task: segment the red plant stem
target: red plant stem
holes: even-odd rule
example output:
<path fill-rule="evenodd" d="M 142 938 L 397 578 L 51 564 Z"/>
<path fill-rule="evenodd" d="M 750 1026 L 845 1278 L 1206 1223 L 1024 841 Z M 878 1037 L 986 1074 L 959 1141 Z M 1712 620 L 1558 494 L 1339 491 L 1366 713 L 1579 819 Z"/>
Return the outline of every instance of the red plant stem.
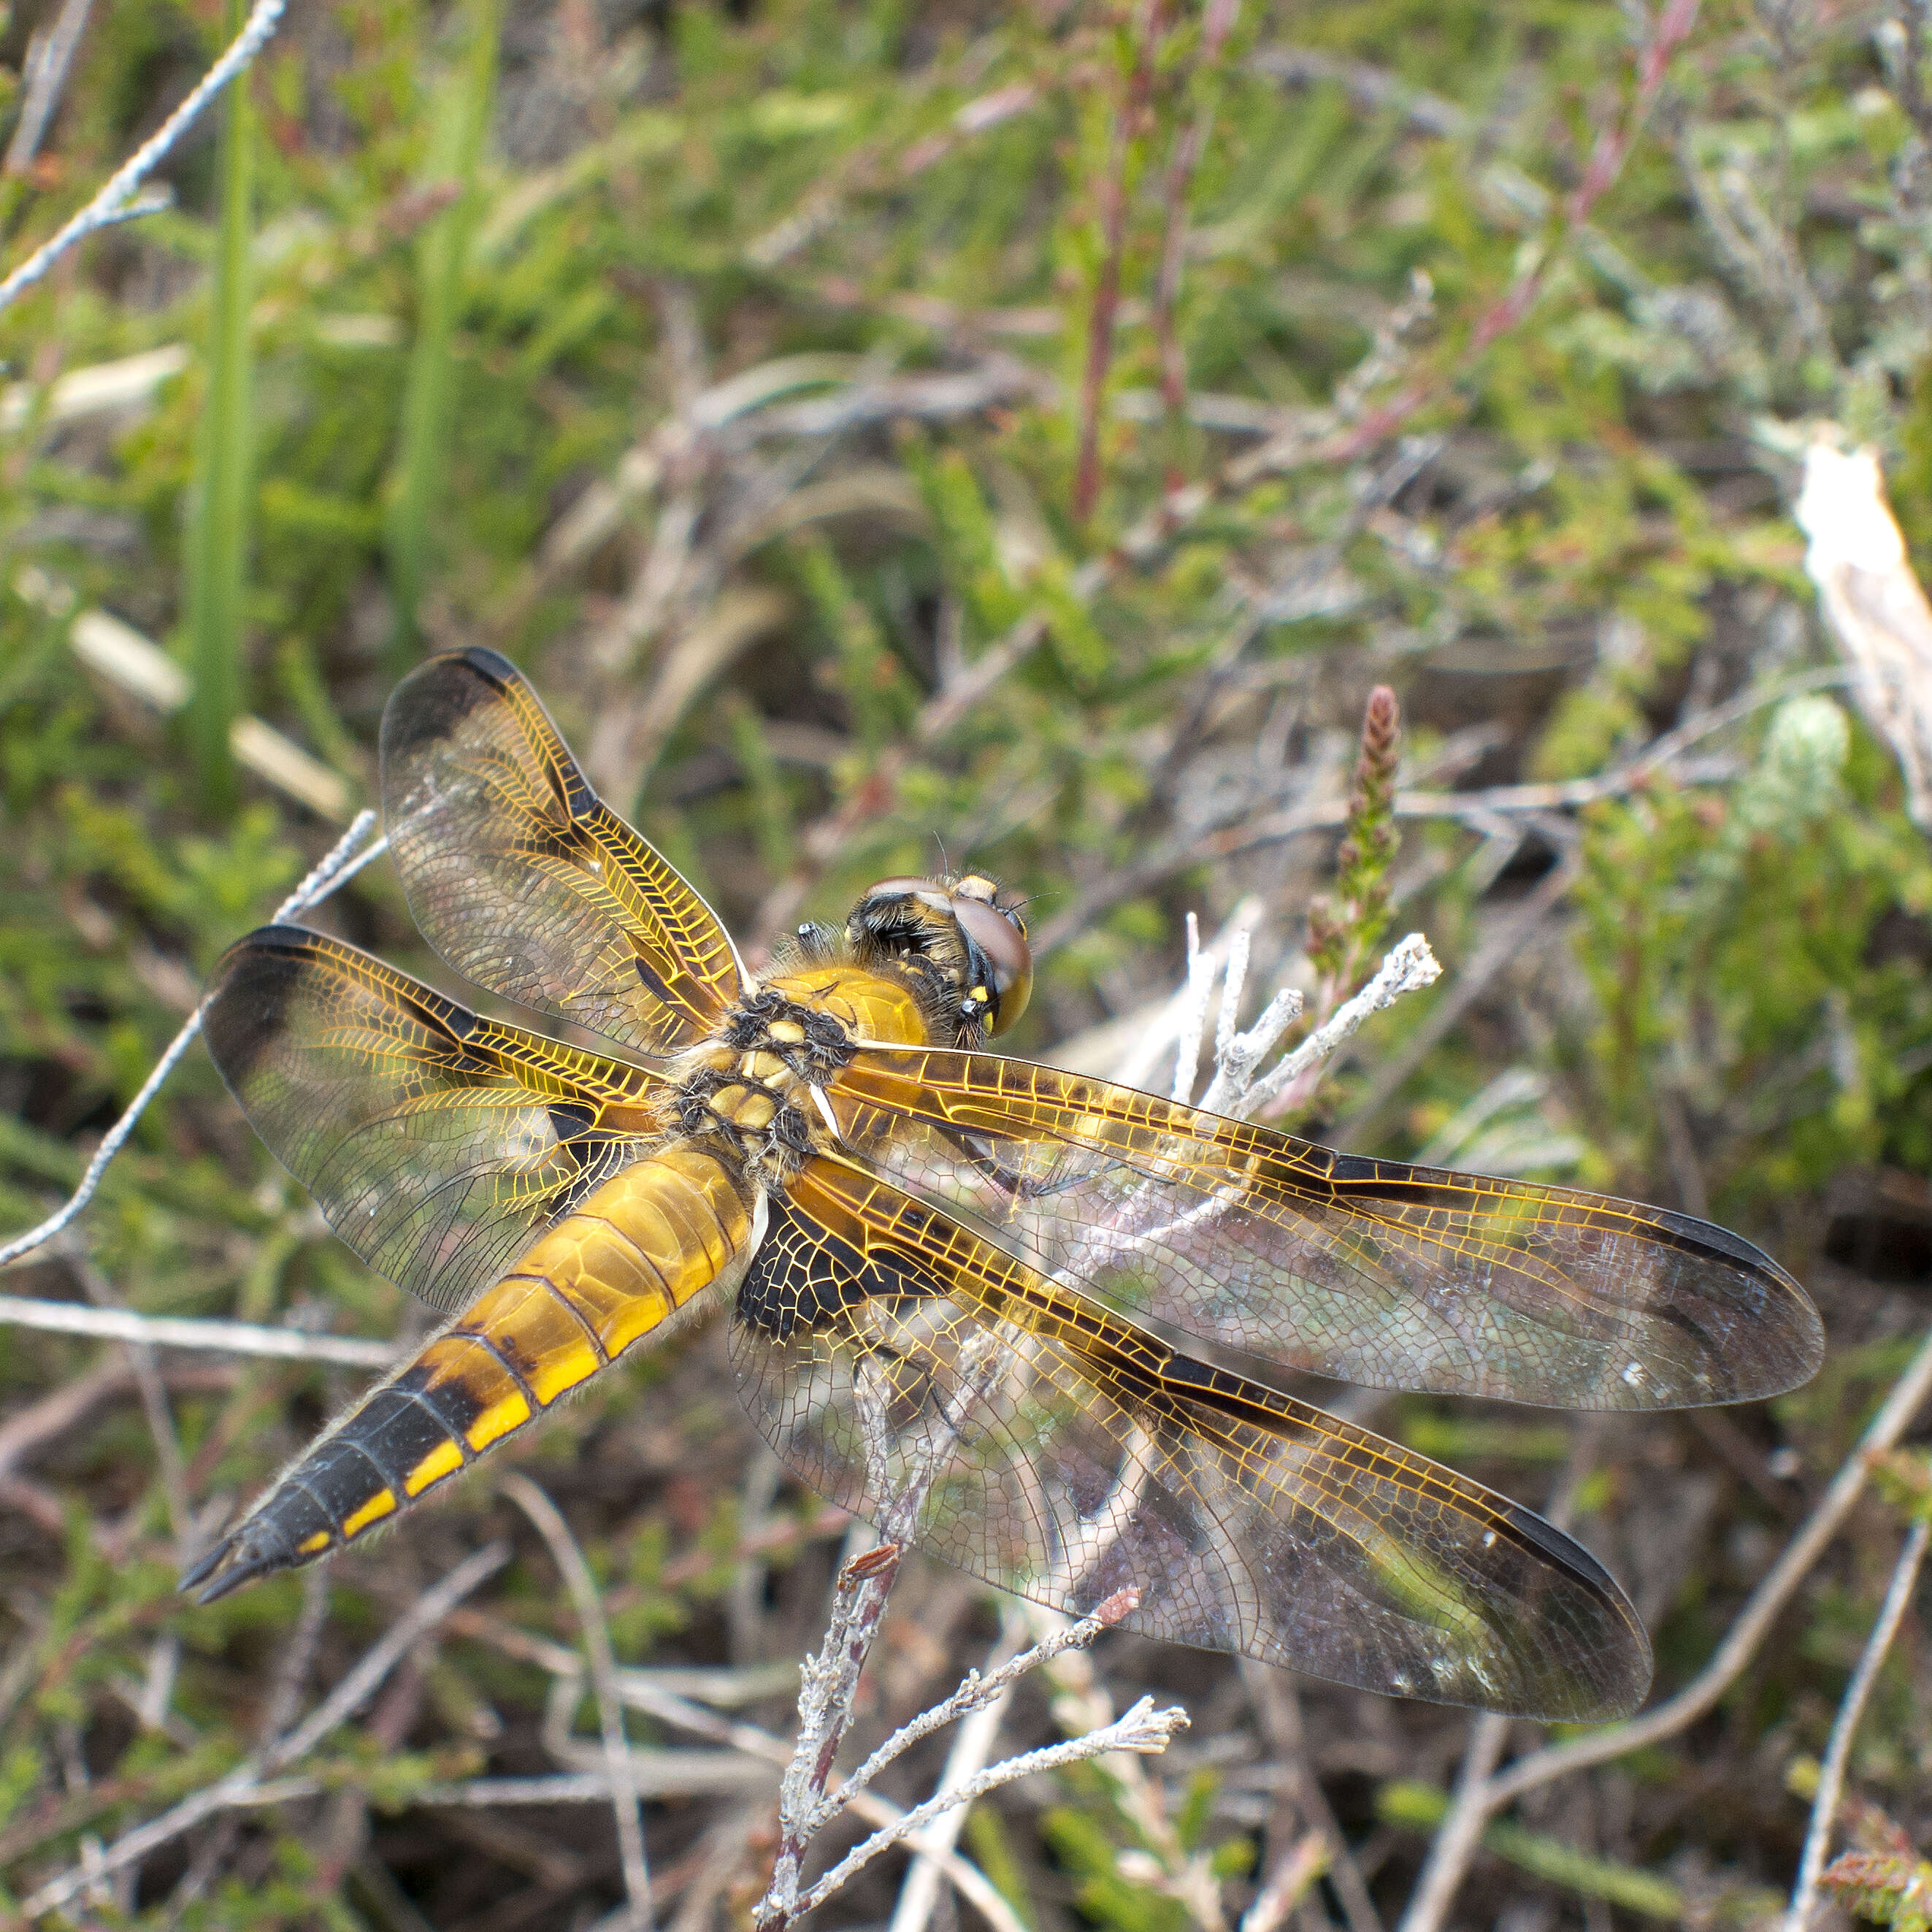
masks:
<path fill-rule="evenodd" d="M 1670 58 L 1694 29 L 1699 9 L 1699 0 L 1667 0 L 1639 62 L 1636 91 L 1630 110 L 1619 123 L 1600 132 L 1583 178 L 1570 198 L 1567 216 L 1573 225 L 1582 220 L 1619 176 L 1636 132 L 1645 121 L 1666 72 Z"/>
<path fill-rule="evenodd" d="M 1162 366 L 1164 403 L 1170 420 L 1178 420 L 1185 411 L 1188 380 L 1186 355 L 1174 326 L 1187 232 L 1187 196 L 1214 118 L 1215 98 L 1210 92 L 1175 142 L 1164 182 L 1165 224 L 1153 319 Z M 1208 0 L 1198 59 L 1198 70 L 1211 76 L 1239 16 L 1240 0 Z"/>
<path fill-rule="evenodd" d="M 1572 230 L 1584 222 L 1619 176 L 1664 80 L 1670 59 L 1694 28 L 1700 0 L 1666 0 L 1638 60 L 1635 92 L 1627 114 L 1600 133 L 1581 180 L 1563 205 L 1562 226 Z M 1525 319 L 1538 295 L 1558 238 L 1552 236 L 1502 297 L 1479 317 L 1445 386 L 1453 387 L 1465 379 L 1480 355 L 1500 337 L 1513 331 Z M 1438 391 L 1432 382 L 1413 382 L 1316 453 L 1325 460 L 1349 460 L 1386 439 Z"/>
<path fill-rule="evenodd" d="M 1136 18 L 1134 60 L 1112 129 L 1107 166 L 1100 184 L 1100 215 L 1102 241 L 1102 257 L 1090 315 L 1086 362 L 1082 389 L 1080 435 L 1072 504 L 1076 520 L 1084 524 L 1092 513 L 1101 484 L 1100 440 L 1102 398 L 1112 353 L 1114 327 L 1119 299 L 1127 213 L 1127 173 L 1131 146 L 1147 113 L 1152 88 L 1155 52 L 1166 18 L 1166 0 L 1140 0 Z"/>

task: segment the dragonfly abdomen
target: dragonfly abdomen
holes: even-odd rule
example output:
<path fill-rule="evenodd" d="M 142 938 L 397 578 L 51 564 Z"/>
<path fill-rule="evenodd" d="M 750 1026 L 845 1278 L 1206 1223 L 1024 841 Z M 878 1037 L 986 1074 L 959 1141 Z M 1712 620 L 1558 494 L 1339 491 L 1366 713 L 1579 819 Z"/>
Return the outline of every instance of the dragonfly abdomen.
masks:
<path fill-rule="evenodd" d="M 372 1392 L 280 1479 L 247 1518 L 187 1574 L 184 1587 L 210 1579 L 201 1600 L 211 1600 L 255 1575 L 305 1563 L 374 1528 L 576 1388 L 722 1278 L 737 1273 L 753 1244 L 752 1210 L 725 1162 L 686 1142 L 664 1148 L 604 1183 L 533 1244 L 514 1265 L 391 1381 Z"/>

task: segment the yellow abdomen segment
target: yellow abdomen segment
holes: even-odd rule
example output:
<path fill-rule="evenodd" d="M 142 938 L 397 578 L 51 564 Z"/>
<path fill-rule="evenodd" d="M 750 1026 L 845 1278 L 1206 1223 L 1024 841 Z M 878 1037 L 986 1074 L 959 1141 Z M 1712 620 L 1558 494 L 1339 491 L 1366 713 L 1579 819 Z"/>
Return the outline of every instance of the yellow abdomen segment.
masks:
<path fill-rule="evenodd" d="M 213 1594 L 258 1573 L 308 1561 L 374 1527 L 578 1386 L 686 1305 L 746 1256 L 751 1244 L 751 1213 L 723 1162 L 683 1142 L 653 1154 L 595 1189 L 572 1214 L 540 1236 L 517 1263 L 397 1376 L 372 1394 L 286 1475 L 229 1540 Z"/>

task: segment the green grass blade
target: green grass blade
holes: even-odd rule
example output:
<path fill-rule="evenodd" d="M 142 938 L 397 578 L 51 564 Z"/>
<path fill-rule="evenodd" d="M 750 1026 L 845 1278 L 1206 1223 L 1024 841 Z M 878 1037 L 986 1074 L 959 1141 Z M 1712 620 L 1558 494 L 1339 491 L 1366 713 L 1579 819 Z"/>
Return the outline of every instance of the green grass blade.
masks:
<path fill-rule="evenodd" d="M 1580 1850 L 1558 1840 L 1504 1820 L 1487 1826 L 1480 1840 L 1486 1850 L 1547 1882 L 1666 1923 L 1686 1916 L 1686 1900 L 1678 1886 L 1662 1875 Z M 1377 1811 L 1385 1823 L 1432 1832 L 1448 1814 L 1450 1802 L 1448 1793 L 1418 1781 L 1397 1780 L 1384 1785 L 1377 1796 Z"/>
<path fill-rule="evenodd" d="M 418 611 L 432 560 L 432 523 L 436 506 L 446 492 L 454 396 L 452 344 L 465 271 L 481 212 L 478 173 L 494 96 L 499 26 L 496 0 L 469 0 L 469 44 L 459 82 L 442 91 L 433 137 L 429 180 L 453 183 L 457 192 L 451 204 L 426 226 L 417 247 L 418 310 L 386 526 L 388 580 L 395 614 L 389 650 L 392 675 L 402 675 L 420 653 Z"/>
<path fill-rule="evenodd" d="M 244 632 L 253 459 L 250 250 L 253 190 L 253 113 L 245 75 L 228 88 L 224 101 L 220 165 L 220 206 L 211 291 L 206 404 L 200 432 L 185 565 L 188 650 L 194 683 L 187 727 L 202 808 L 212 814 L 232 808 L 236 790 L 230 734 L 242 706 Z M 245 11 L 242 0 L 226 0 L 224 34 L 230 39 L 240 31 Z"/>

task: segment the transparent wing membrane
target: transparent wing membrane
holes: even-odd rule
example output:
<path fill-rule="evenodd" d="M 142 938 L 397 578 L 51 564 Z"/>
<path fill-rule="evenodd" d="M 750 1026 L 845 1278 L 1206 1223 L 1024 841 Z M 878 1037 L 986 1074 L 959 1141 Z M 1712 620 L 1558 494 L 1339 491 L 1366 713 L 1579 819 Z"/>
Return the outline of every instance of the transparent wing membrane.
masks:
<path fill-rule="evenodd" d="M 710 909 L 671 866 L 596 796 L 525 680 L 496 652 L 477 649 L 430 660 L 398 688 L 385 711 L 381 737 L 385 823 L 414 916 L 426 939 L 454 969 L 478 987 L 595 1030 L 632 1052 L 653 1058 L 674 1053 L 710 1031 L 742 989 L 731 940 Z"/>
<path fill-rule="evenodd" d="M 867 1043 L 846 1035 L 923 1037 L 922 1009 L 892 961 L 840 958 L 768 988 L 762 1019 L 727 933 L 674 868 L 598 800 L 524 679 L 495 652 L 473 650 L 430 661 L 398 687 L 383 719 L 383 795 L 392 844 L 418 925 L 449 964 L 482 988 L 597 1032 L 644 1059 L 715 1043 L 681 1064 L 676 1088 L 646 1069 L 487 1020 L 350 946 L 296 926 L 266 927 L 230 950 L 204 1012 L 210 1048 L 249 1119 L 358 1255 L 434 1306 L 469 1312 L 286 1478 L 202 1569 L 212 1591 L 350 1541 L 528 1420 L 741 1267 L 730 1343 L 740 1390 L 772 1446 L 816 1490 L 991 1582 L 1076 1613 L 1132 1587 L 1131 1628 L 1172 1641 L 1237 1651 L 1349 1685 L 1550 1720 L 1600 1720 L 1633 1709 L 1650 1677 L 1647 1640 L 1616 1583 L 1569 1538 L 1478 1484 L 1165 1340 L 1178 1330 L 1262 1359 L 1364 1384 L 1585 1408 L 1647 1408 L 1748 1400 L 1803 1382 L 1822 1352 L 1818 1317 L 1792 1279 L 1748 1243 L 1686 1216 L 1579 1192 L 1360 1159 L 1100 1081 L 985 1053 Z M 788 1139 L 758 1140 L 783 1102 Z"/>
<path fill-rule="evenodd" d="M 1809 1378 L 1822 1355 L 1822 1331 L 1814 1310 L 1793 1280 L 1749 1243 L 1689 1216 L 1580 1192 L 1354 1157 L 1103 1082 L 988 1054 L 867 1048 L 832 1084 L 831 1105 L 849 1144 L 878 1170 L 976 1218 L 1042 1268 L 1084 1284 L 1106 1301 L 1268 1360 L 1359 1384 L 1590 1408 L 1648 1408 L 1737 1401 L 1778 1393 Z"/>
<path fill-rule="evenodd" d="M 484 1019 L 352 946 L 297 926 L 262 928 L 232 947 L 220 966 L 203 1021 L 208 1045 L 227 1084 L 265 1143 L 315 1198 L 331 1228 L 370 1265 L 436 1307 L 455 1310 L 494 1280 L 538 1232 L 592 1186 L 635 1160 L 658 1132 L 651 1096 L 659 1083 L 650 1073 Z"/>
<path fill-rule="evenodd" d="M 774 1217 L 740 1294 L 731 1343 L 739 1384 L 754 1418 L 782 1458 L 822 1493 L 872 1516 L 910 1490 L 924 1498 L 911 1534 L 931 1552 L 1000 1586 L 1076 1613 L 1131 1585 L 1142 1598 L 1127 1626 L 1170 1640 L 1231 1650 L 1354 1686 L 1552 1719 L 1605 1719 L 1634 1708 L 1649 1680 L 1649 1652 L 1639 1622 L 1613 1581 L 1568 1538 L 1480 1485 L 1258 1383 L 1196 1361 L 1010 1257 L 931 1206 L 841 1160 L 812 1161 Z"/>

